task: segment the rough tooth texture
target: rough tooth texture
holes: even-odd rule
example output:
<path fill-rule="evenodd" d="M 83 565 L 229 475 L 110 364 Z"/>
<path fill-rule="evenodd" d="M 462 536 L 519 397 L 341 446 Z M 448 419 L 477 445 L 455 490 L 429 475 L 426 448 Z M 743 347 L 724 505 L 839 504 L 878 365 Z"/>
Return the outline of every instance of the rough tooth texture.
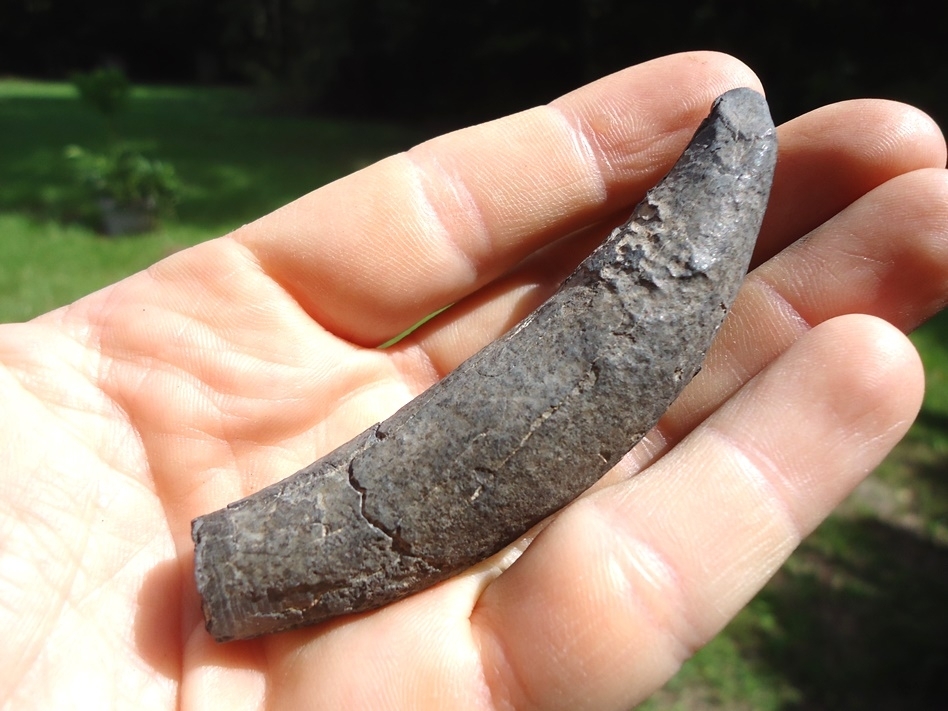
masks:
<path fill-rule="evenodd" d="M 558 292 L 508 334 L 486 347 L 394 415 L 287 479 L 193 522 L 196 576 L 209 632 L 219 641 L 241 639 L 318 622 L 334 616 L 374 608 L 432 585 L 491 555 L 584 491 L 621 458 L 654 424 L 696 372 L 745 274 L 768 199 L 776 153 L 775 133 L 764 98 L 746 88 L 720 96 L 676 166 L 637 206 L 629 222 L 618 228 L 566 281 Z"/>

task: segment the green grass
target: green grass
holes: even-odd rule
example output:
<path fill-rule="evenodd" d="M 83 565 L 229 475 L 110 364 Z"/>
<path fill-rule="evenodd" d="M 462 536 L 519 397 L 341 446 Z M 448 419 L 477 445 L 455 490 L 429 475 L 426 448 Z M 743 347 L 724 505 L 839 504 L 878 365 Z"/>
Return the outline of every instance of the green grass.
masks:
<path fill-rule="evenodd" d="M 714 642 L 699 652 L 645 708 L 652 709 L 787 709 L 940 708 L 948 696 L 948 549 L 948 315 L 943 313 L 912 335 L 925 363 L 928 385 L 922 413 L 906 438 L 880 468 L 800 549 L 767 587 Z M 0 89 L 0 321 L 20 321 L 70 301 L 148 265 L 172 251 L 224 233 L 271 210 L 316 187 L 416 141 L 420 137 L 394 126 L 263 115 L 249 93 L 220 89 L 136 88 L 129 112 L 119 122 L 120 131 L 158 157 L 173 162 L 187 186 L 176 216 L 151 235 L 110 239 L 96 235 L 62 157 L 63 146 L 72 142 L 96 149 L 107 141 L 99 118 L 80 105 L 69 85 L 5 80 Z"/>
<path fill-rule="evenodd" d="M 97 151 L 110 141 L 103 119 L 80 102 L 70 84 L 3 80 L 0 88 L 0 322 L 23 320 L 68 302 L 142 268 L 173 251 L 225 233 L 268 212 L 317 187 L 415 143 L 419 137 L 414 131 L 383 123 L 322 120 L 272 115 L 259 111 L 253 95 L 243 91 L 215 88 L 135 87 L 128 111 L 118 117 L 116 130 L 149 155 L 172 162 L 186 186 L 174 218 L 166 220 L 159 231 L 145 236 L 107 239 L 96 234 L 95 216 L 62 154 L 66 145 L 77 144 Z"/>

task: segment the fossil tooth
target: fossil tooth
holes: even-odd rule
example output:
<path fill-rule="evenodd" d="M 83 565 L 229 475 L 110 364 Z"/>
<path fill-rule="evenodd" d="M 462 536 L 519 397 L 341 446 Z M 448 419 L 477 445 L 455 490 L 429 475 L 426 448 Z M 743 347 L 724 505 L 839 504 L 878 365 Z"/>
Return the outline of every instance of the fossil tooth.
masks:
<path fill-rule="evenodd" d="M 195 572 L 208 630 L 219 641 L 242 639 L 319 622 L 338 615 L 375 608 L 435 584 L 491 555 L 582 493 L 618 461 L 656 422 L 697 370 L 745 274 L 767 204 L 776 156 L 776 136 L 765 99 L 749 89 L 736 89 L 719 97 L 675 167 L 638 205 L 629 221 L 616 229 L 534 313 L 390 417 L 289 478 L 194 521 Z"/>

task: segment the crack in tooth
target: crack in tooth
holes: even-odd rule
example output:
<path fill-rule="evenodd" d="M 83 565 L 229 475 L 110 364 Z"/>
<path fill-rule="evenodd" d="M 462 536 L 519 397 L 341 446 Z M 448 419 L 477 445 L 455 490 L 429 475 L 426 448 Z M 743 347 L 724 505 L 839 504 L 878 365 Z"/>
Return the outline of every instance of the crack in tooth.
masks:
<path fill-rule="evenodd" d="M 349 486 L 359 495 L 360 503 L 360 515 L 367 524 L 385 536 L 390 542 L 392 550 L 400 555 L 418 560 L 432 568 L 438 569 L 422 557 L 415 554 L 412 550 L 411 544 L 404 540 L 398 531 L 392 532 L 383 524 L 369 515 L 366 510 L 366 499 L 367 489 L 360 484 L 354 472 L 353 462 L 350 460 L 347 470 Z"/>

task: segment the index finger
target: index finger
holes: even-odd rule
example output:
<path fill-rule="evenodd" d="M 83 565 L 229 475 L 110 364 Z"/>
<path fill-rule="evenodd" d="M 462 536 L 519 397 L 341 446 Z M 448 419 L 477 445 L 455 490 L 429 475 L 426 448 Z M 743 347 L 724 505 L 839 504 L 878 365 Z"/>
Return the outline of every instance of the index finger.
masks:
<path fill-rule="evenodd" d="M 670 167 L 717 95 L 741 85 L 760 89 L 755 75 L 735 58 L 713 53 L 688 53 L 647 62 L 579 89 L 550 104 L 434 139 L 327 186 L 238 231 L 234 236 L 317 322 L 340 337 L 365 346 L 381 343 L 434 311 L 469 294 L 511 268 L 531 252 L 635 200 Z"/>

